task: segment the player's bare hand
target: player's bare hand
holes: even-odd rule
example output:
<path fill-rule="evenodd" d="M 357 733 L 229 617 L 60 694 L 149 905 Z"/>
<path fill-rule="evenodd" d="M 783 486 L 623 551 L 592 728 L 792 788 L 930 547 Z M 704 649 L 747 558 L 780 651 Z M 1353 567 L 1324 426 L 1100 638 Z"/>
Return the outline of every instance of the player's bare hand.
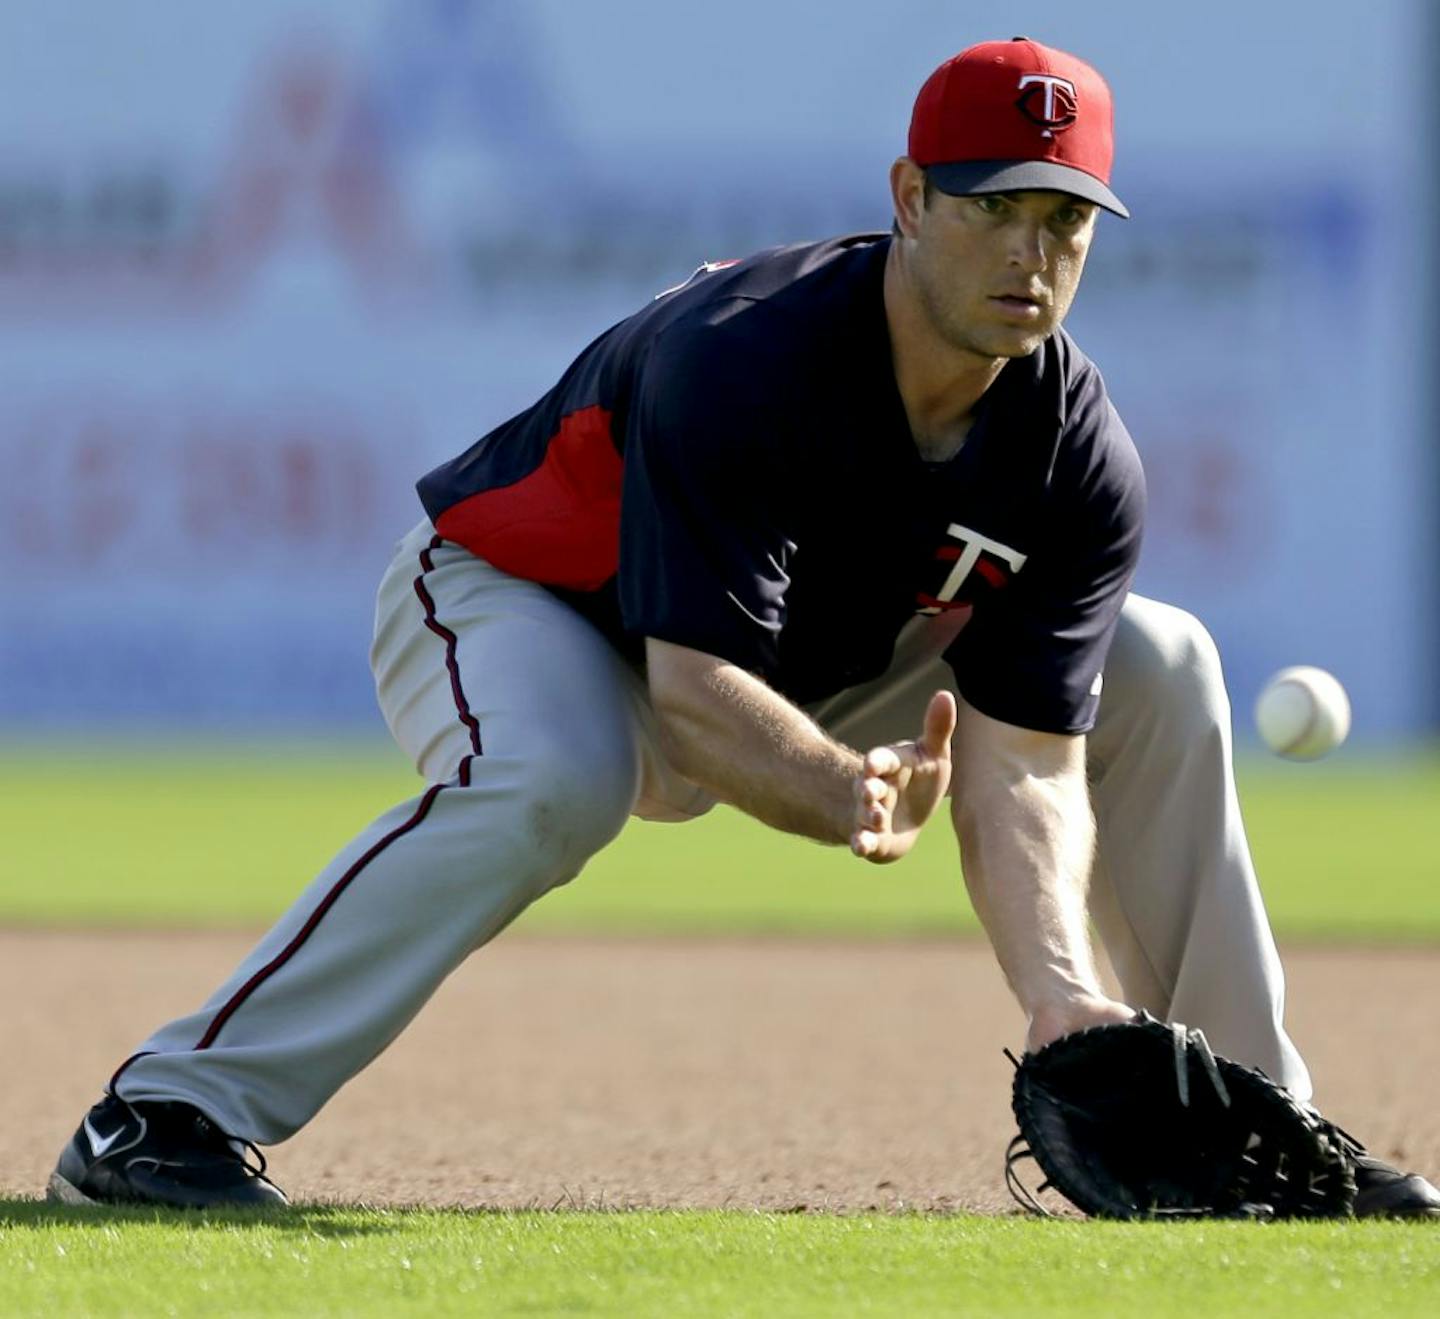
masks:
<path fill-rule="evenodd" d="M 1137 1015 L 1135 1010 L 1124 1003 L 1098 995 L 1080 995 L 1062 1002 L 1048 1003 L 1037 1008 L 1031 1015 L 1026 1042 L 1026 1052 L 1033 1052 L 1066 1035 L 1101 1025 L 1122 1024 L 1133 1020 Z"/>
<path fill-rule="evenodd" d="M 856 814 L 850 849 L 858 856 L 880 864 L 898 859 L 910 850 L 921 828 L 943 798 L 951 777 L 951 741 L 956 727 L 957 711 L 954 695 L 944 690 L 936 692 L 927 708 L 920 739 L 876 747 L 867 753 L 855 790 Z"/>

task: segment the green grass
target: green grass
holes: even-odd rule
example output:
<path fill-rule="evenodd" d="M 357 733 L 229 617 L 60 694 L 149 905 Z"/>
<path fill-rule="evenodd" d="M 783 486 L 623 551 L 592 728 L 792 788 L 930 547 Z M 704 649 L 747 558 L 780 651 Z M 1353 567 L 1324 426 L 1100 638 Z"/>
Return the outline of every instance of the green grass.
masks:
<path fill-rule="evenodd" d="M 368 744 L 320 749 L 11 748 L 0 760 L 0 922 L 21 923 L 217 925 L 266 922 L 372 816 L 416 792 L 418 782 L 394 751 Z M 572 884 L 548 897 L 521 919 L 530 930 L 901 933 L 972 931 L 952 837 L 944 821 L 934 823 L 911 858 L 893 867 L 870 867 L 837 850 L 781 836 L 729 811 L 720 811 L 681 826 L 635 823 Z M 1440 941 L 1440 754 L 1386 761 L 1347 756 L 1313 767 L 1253 761 L 1242 766 L 1242 797 L 1267 900 L 1281 937 Z"/>
<path fill-rule="evenodd" d="M 780 1216 L 752 1213 L 485 1213 L 315 1208 L 266 1217 L 61 1209 L 13 1199 L 0 1202 L 0 1312 L 9 1315 L 378 1315 L 569 1314 L 626 1316 L 981 1315 L 990 1316 L 1091 1315 L 1415 1316 L 1440 1313 L 1440 1233 L 1433 1224 L 1126 1224 L 912 1216 Z"/>

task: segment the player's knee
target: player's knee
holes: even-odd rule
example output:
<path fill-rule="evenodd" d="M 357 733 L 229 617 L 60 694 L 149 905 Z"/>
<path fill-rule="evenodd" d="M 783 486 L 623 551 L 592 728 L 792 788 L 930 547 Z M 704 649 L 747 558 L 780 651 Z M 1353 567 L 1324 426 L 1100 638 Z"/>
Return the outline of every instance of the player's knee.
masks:
<path fill-rule="evenodd" d="M 522 842 L 535 863 L 536 881 L 543 890 L 573 878 L 590 858 L 618 836 L 630 814 L 639 786 L 639 768 L 619 753 L 602 758 L 577 758 L 572 747 L 559 747 L 548 751 L 532 748 L 517 796 L 516 810 L 522 829 Z"/>
<path fill-rule="evenodd" d="M 1163 718 L 1169 724 L 1193 725 L 1196 729 L 1229 721 L 1229 708 L 1220 655 L 1213 639 L 1201 621 L 1183 609 L 1146 600 L 1140 609 L 1128 609 L 1123 643 L 1127 682 L 1131 683 L 1154 717 Z"/>

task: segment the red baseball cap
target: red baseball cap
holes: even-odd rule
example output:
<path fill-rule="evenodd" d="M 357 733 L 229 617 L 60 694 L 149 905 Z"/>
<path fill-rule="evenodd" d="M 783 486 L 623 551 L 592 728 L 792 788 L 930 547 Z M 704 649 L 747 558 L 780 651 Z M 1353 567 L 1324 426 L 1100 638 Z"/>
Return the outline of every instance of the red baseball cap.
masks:
<path fill-rule="evenodd" d="M 973 45 L 945 62 L 930 76 L 916 97 L 909 134 L 908 153 L 942 191 L 956 196 L 1033 189 L 1065 191 L 1127 218 L 1130 213 L 1108 187 L 1113 157 L 1113 109 L 1110 89 L 1098 72 L 1079 58 L 1022 37 Z"/>

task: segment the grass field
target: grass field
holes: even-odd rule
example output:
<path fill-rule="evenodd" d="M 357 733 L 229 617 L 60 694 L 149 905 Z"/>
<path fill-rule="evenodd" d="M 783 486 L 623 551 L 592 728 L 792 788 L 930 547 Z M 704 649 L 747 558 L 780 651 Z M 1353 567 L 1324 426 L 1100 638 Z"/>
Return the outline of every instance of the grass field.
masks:
<path fill-rule="evenodd" d="M 365 745 L 316 751 L 235 750 L 14 749 L 0 757 L 0 922 L 209 925 L 267 922 L 370 817 L 414 794 L 419 783 L 393 751 Z M 843 851 L 779 836 L 726 809 L 684 826 L 636 823 L 573 884 L 549 896 L 521 919 L 528 928 L 660 932 L 831 932 L 887 934 L 973 930 L 949 828 L 938 820 L 902 865 L 877 869 L 855 861 Z M 1242 765 L 1242 798 L 1267 902 L 1281 937 L 1434 942 L 1440 934 L 1440 753 L 1403 760 L 1368 762 L 1352 757 L 1306 767 L 1254 761 Z"/>
<path fill-rule="evenodd" d="M 950 1316 L 1083 1316 L 1198 1315 L 1398 1317 L 1432 1315 L 1440 1301 L 1440 1234 L 1421 1226 L 1227 1223 L 1146 1225 L 905 1216 L 822 1217 L 741 1213 L 454 1213 L 333 1209 L 298 1210 L 269 1219 L 237 1214 L 198 1218 L 144 1212 L 61 1210 L 19 1201 L 0 1201 L 0 1312 L 14 1316 L 172 1314 L 310 1315 L 317 1316 L 524 1314 L 671 1317 L 809 1315 Z"/>

